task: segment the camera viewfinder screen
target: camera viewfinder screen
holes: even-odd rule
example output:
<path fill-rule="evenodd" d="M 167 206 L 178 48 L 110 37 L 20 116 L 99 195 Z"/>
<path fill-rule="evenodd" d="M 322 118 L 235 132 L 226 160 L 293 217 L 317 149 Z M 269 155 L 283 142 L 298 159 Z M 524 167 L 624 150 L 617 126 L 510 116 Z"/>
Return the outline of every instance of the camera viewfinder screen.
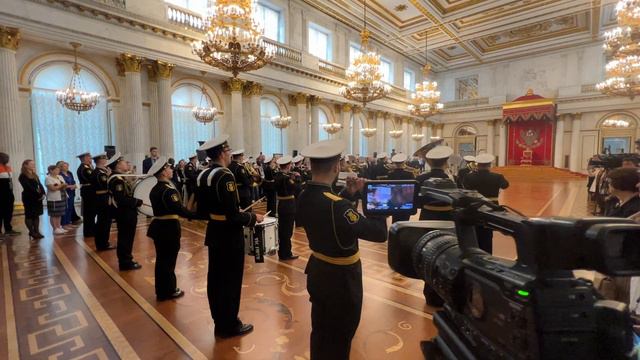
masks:
<path fill-rule="evenodd" d="M 367 210 L 378 211 L 406 210 L 412 210 L 413 208 L 415 185 L 411 183 L 392 184 L 388 183 L 382 183 L 380 184 L 368 184 L 366 207 Z"/>

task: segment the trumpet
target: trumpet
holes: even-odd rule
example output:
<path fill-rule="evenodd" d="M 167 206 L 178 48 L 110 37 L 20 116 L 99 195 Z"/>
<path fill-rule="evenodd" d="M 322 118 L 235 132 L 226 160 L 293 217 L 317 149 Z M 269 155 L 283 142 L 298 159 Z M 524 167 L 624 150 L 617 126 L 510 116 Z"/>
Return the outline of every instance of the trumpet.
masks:
<path fill-rule="evenodd" d="M 475 162 L 467 162 L 466 167 L 472 172 L 476 172 L 477 170 L 477 163 Z"/>
<path fill-rule="evenodd" d="M 254 169 L 252 164 L 246 161 L 243 165 L 245 169 L 249 175 L 252 179 L 255 187 L 256 186 L 258 185 L 262 182 L 262 178 L 258 172 Z"/>

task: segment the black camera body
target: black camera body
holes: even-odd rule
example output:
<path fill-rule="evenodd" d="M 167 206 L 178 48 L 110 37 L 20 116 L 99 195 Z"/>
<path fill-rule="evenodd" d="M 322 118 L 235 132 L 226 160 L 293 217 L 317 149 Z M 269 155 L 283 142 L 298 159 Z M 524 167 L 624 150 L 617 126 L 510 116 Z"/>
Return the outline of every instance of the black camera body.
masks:
<path fill-rule="evenodd" d="M 627 304 L 603 300 L 590 281 L 573 277 L 573 269 L 595 270 L 611 276 L 628 276 L 640 274 L 640 226 L 627 219 L 611 218 L 572 219 L 566 218 L 528 218 L 510 212 L 473 191 L 423 187 L 421 195 L 451 204 L 454 209 L 454 222 L 425 221 L 396 223 L 391 227 L 389 237 L 389 264 L 396 271 L 408 277 L 425 280 L 445 301 L 444 309 L 436 313 L 434 320 L 439 333 L 437 337 L 422 344 L 425 357 L 453 359 L 629 359 L 633 344 L 632 326 Z M 475 231 L 477 225 L 491 228 L 515 238 L 518 257 L 516 261 L 494 257 L 479 249 Z"/>

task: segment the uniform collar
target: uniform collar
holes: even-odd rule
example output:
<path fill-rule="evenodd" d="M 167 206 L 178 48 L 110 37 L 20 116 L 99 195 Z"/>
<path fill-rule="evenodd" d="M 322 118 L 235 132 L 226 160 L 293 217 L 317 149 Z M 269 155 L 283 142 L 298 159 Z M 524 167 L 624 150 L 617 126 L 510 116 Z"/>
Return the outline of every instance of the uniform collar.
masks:
<path fill-rule="evenodd" d="M 311 181 L 306 182 L 306 185 L 309 186 L 325 187 L 329 189 L 332 189 L 331 185 L 329 184 L 322 183 L 311 180 Z"/>

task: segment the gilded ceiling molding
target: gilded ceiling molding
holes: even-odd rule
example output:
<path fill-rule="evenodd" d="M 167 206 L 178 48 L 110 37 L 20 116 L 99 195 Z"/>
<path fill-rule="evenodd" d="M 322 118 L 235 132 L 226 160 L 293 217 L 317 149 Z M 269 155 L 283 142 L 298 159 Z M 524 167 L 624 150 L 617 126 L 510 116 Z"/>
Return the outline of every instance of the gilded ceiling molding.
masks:
<path fill-rule="evenodd" d="M 11 27 L 0 26 L 0 48 L 3 48 L 15 51 L 18 49 L 21 39 L 21 35 L 19 29 Z"/>
<path fill-rule="evenodd" d="M 124 63 L 121 58 L 117 57 L 115 59 L 115 63 L 118 76 L 123 77 L 125 76 L 125 68 Z"/>
<path fill-rule="evenodd" d="M 122 63 L 124 68 L 124 72 L 140 72 L 143 60 L 141 57 L 127 53 L 122 53 L 119 57 Z"/>
<path fill-rule="evenodd" d="M 155 60 L 154 63 L 155 70 L 157 74 L 158 78 L 165 79 L 170 79 L 172 75 L 173 69 L 175 68 L 175 64 L 173 64 L 163 61 L 159 60 Z"/>

